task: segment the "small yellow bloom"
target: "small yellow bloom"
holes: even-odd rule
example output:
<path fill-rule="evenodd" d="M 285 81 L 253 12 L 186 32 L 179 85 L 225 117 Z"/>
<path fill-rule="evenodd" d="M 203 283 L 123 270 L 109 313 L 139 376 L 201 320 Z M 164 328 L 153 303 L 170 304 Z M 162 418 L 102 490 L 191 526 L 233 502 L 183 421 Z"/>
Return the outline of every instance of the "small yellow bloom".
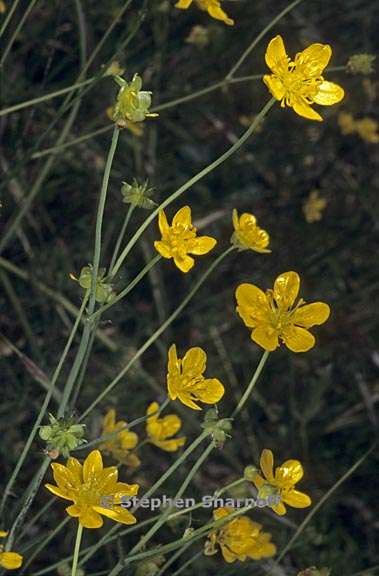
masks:
<path fill-rule="evenodd" d="M 264 478 L 259 474 L 256 475 L 253 481 L 258 491 L 258 497 L 263 498 L 267 498 L 270 496 L 280 496 L 280 502 L 271 506 L 274 511 L 279 515 L 284 515 L 286 512 L 285 504 L 295 508 L 303 508 L 311 506 L 311 498 L 306 494 L 295 489 L 295 485 L 300 481 L 304 473 L 301 463 L 297 460 L 287 460 L 273 472 L 273 454 L 271 450 L 263 449 L 260 459 L 260 465 Z"/>
<path fill-rule="evenodd" d="M 350 112 L 341 112 L 338 117 L 338 121 L 341 131 L 344 135 L 357 134 L 365 141 L 371 143 L 379 143 L 378 122 L 370 117 L 365 117 L 355 120 Z"/>
<path fill-rule="evenodd" d="M 137 455 L 129 452 L 138 445 L 138 435 L 126 429 L 127 423 L 123 420 L 116 422 L 116 412 L 113 408 L 108 410 L 103 419 L 102 428 L 102 435 L 120 432 L 113 437 L 100 444 L 99 448 L 110 453 L 118 461 L 132 468 L 138 467 L 141 463 Z"/>
<path fill-rule="evenodd" d="M 279 345 L 281 340 L 292 352 L 304 352 L 310 350 L 315 344 L 315 337 L 307 330 L 315 325 L 321 325 L 328 319 L 330 312 L 329 306 L 322 302 L 306 304 L 302 298 L 294 306 L 300 287 L 300 278 L 296 272 L 291 271 L 279 275 L 275 281 L 273 290 L 263 291 L 255 285 L 246 283 L 239 285 L 236 291 L 237 311 L 247 327 L 253 329 L 251 335 L 252 340 L 267 351 L 274 351 Z"/>
<path fill-rule="evenodd" d="M 182 425 L 181 419 L 176 415 L 171 414 L 161 418 L 156 414 L 159 409 L 159 405 L 156 401 L 148 405 L 147 414 L 149 417 L 146 424 L 146 429 L 147 435 L 151 443 L 165 451 L 172 452 L 176 451 L 185 444 L 186 438 L 184 437 L 172 438 L 180 429 Z"/>
<path fill-rule="evenodd" d="M 218 530 L 209 533 L 210 547 L 208 542 L 205 549 L 209 555 L 214 553 L 216 543 L 220 546 L 222 554 L 226 562 L 231 563 L 237 560 L 244 561 L 248 559 L 261 560 L 259 559 L 271 557 L 276 553 L 276 546 L 270 542 L 272 535 L 261 531 L 262 525 L 252 521 L 248 516 L 240 516 L 227 523 Z M 215 510 L 213 514 L 215 520 L 219 520 L 226 517 L 234 511 L 227 507 Z"/>
<path fill-rule="evenodd" d="M 303 209 L 305 220 L 309 223 L 313 223 L 322 219 L 322 213 L 327 205 L 327 200 L 319 195 L 318 190 L 313 190 L 315 191 L 310 192 L 309 197 L 303 205 Z"/>
<path fill-rule="evenodd" d="M 264 82 L 273 96 L 281 102 L 281 107 L 292 107 L 297 114 L 312 120 L 322 121 L 322 117 L 310 106 L 315 103 L 322 105 L 332 105 L 341 101 L 345 95 L 342 87 L 334 83 L 324 80 L 322 73 L 329 61 L 332 53 L 331 46 L 316 43 L 309 46 L 304 50 L 296 55 L 293 62 L 287 55 L 282 37 L 278 35 L 270 41 L 266 51 L 265 60 L 272 73 L 263 77 Z"/>
<path fill-rule="evenodd" d="M 207 11 L 209 15 L 215 19 L 222 21 L 228 25 L 233 25 L 234 21 L 230 18 L 227 15 L 222 9 L 220 0 L 194 0 L 200 9 Z M 176 8 L 183 9 L 188 9 L 191 4 L 192 4 L 193 0 L 179 0 L 175 5 Z"/>
<path fill-rule="evenodd" d="M 15 552 L 3 552 L 3 546 L 0 545 L 0 567 L 4 568 L 8 570 L 12 570 L 17 569 L 21 567 L 23 562 L 23 556 Z M 0 538 L 5 538 L 9 532 L 0 530 Z"/>
<path fill-rule="evenodd" d="M 168 354 L 168 368 L 167 381 L 169 397 L 174 401 L 177 397 L 185 405 L 195 410 L 202 410 L 195 402 L 199 401 L 208 404 L 214 404 L 218 402 L 224 394 L 224 388 L 220 381 L 216 378 L 206 379 L 203 374 L 206 369 L 206 363 L 207 357 L 205 351 L 199 347 L 190 348 L 182 359 L 178 359 L 175 343 L 170 348 Z"/>
<path fill-rule="evenodd" d="M 103 468 L 103 463 L 100 451 L 94 449 L 87 457 L 82 466 L 77 459 L 70 457 L 67 461 L 66 466 L 58 463 L 51 464 L 53 475 L 58 486 L 46 483 L 45 487 L 56 496 L 73 501 L 73 504 L 65 509 L 70 516 L 78 518 L 80 524 L 86 528 L 100 528 L 103 524 L 102 515 L 110 518 L 117 522 L 128 525 L 136 523 L 136 519 L 127 509 L 122 507 L 123 499 L 137 495 L 139 484 L 128 484 L 118 481 L 118 471 L 116 466 Z"/>
<path fill-rule="evenodd" d="M 268 233 L 257 225 L 256 219 L 254 215 L 249 213 L 244 213 L 239 217 L 236 209 L 234 209 L 232 219 L 233 219 L 234 233 L 232 237 L 231 242 L 241 250 L 249 249 L 261 253 L 269 253 L 272 251 L 267 248 L 270 240 Z"/>
<path fill-rule="evenodd" d="M 174 217 L 170 227 L 163 209 L 159 213 L 159 228 L 162 236 L 161 240 L 154 242 L 154 246 L 161 256 L 168 259 L 173 258 L 175 264 L 182 272 L 186 273 L 194 267 L 195 260 L 188 254 L 199 255 L 204 255 L 214 248 L 217 242 L 214 238 L 207 236 L 197 237 L 197 230 L 192 224 L 190 207 L 186 206 L 180 209 Z"/>

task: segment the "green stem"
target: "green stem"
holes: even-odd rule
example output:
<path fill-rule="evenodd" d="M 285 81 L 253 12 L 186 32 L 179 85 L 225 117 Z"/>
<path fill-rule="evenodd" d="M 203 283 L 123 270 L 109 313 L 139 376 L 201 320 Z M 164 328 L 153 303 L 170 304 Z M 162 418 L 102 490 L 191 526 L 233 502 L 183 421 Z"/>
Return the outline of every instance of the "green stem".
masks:
<path fill-rule="evenodd" d="M 204 553 L 202 549 L 194 556 L 187 561 L 177 570 L 171 575 L 173 576 L 177 576 L 181 573 L 189 566 L 202 557 Z M 160 574 L 159 572 L 157 576 L 160 576 L 161 572 Z"/>
<path fill-rule="evenodd" d="M 300 4 L 303 0 L 295 0 L 289 5 L 272 20 L 270 22 L 255 38 L 228 73 L 226 77 L 227 79 L 231 79 L 234 75 L 234 74 L 240 67 L 256 46 L 269 30 L 275 26 L 286 14 L 293 10 L 296 6 Z"/>
<path fill-rule="evenodd" d="M 126 257 L 143 233 L 160 212 L 163 209 L 169 205 L 186 191 L 220 165 L 241 148 L 243 144 L 247 141 L 272 107 L 277 100 L 272 97 L 265 105 L 255 118 L 251 125 L 235 143 L 223 154 L 180 187 L 164 201 L 148 216 L 144 222 L 132 237 L 115 263 L 113 270 L 114 275 L 117 273 Z"/>
<path fill-rule="evenodd" d="M 92 411 L 123 378 L 128 371 L 133 365 L 151 345 L 158 338 L 183 310 L 216 267 L 223 261 L 225 257 L 233 251 L 235 247 L 231 246 L 218 257 L 207 270 L 191 290 L 184 300 L 182 302 L 169 317 L 138 350 L 127 364 L 105 389 L 98 396 L 79 418 L 79 422 L 87 417 Z"/>
<path fill-rule="evenodd" d="M 72 567 L 71 576 L 76 576 L 77 574 L 77 570 L 79 554 L 82 536 L 83 531 L 83 527 L 79 521 L 78 522 L 78 526 L 75 544 L 73 560 Z"/>
<path fill-rule="evenodd" d="M 122 227 L 118 237 L 116 243 L 109 268 L 109 273 L 111 277 L 113 268 L 113 267 L 118 255 L 122 241 L 123 241 L 126 231 L 128 225 L 132 215 L 135 208 L 134 204 L 130 204 L 128 208 L 126 216 Z"/>
<path fill-rule="evenodd" d="M 26 9 L 19 23 L 15 29 L 6 47 L 3 51 L 2 56 L 0 60 L 0 68 L 2 68 L 16 38 L 28 17 L 30 13 L 33 9 L 38 0 L 31 0 L 30 4 Z"/>
<path fill-rule="evenodd" d="M 7 499 L 12 490 L 12 488 L 24 462 L 48 407 L 51 398 L 55 389 L 56 384 L 78 328 L 88 300 L 88 294 L 86 294 L 73 327 L 62 354 L 51 380 L 49 389 L 45 397 L 44 401 L 37 418 L 26 442 L 13 472 L 3 492 L 0 508 L 0 516 L 1 516 Z"/>
<path fill-rule="evenodd" d="M 6 16 L 2 26 L 1 25 L 0 34 L 0 38 L 4 33 L 15 11 L 16 10 L 20 0 L 14 0 L 14 1 L 8 12 L 7 16 Z"/>
<path fill-rule="evenodd" d="M 265 350 L 251 380 L 246 389 L 237 406 L 232 414 L 232 418 L 236 417 L 242 409 L 250 396 L 253 389 L 262 371 L 270 352 Z"/>

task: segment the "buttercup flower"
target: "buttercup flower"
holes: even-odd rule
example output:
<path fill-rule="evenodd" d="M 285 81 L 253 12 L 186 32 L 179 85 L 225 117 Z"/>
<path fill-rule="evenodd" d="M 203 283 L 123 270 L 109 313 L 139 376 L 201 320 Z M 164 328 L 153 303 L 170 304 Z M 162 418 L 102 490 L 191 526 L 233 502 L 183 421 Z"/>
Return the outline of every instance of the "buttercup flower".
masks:
<path fill-rule="evenodd" d="M 172 438 L 180 429 L 182 425 L 181 419 L 176 415 L 171 414 L 161 418 L 156 414 L 159 409 L 159 405 L 156 401 L 148 405 L 147 414 L 149 417 L 146 423 L 146 429 L 147 435 L 151 443 L 165 451 L 172 452 L 176 451 L 185 444 L 186 438 L 184 437 Z"/>
<path fill-rule="evenodd" d="M 21 567 L 23 562 L 23 556 L 15 552 L 3 552 L 3 546 L 0 545 L 0 567 L 4 568 L 8 570 L 12 570 L 17 569 Z M 0 530 L 0 538 L 5 538 L 9 532 Z"/>
<path fill-rule="evenodd" d="M 180 209 L 174 216 L 171 227 L 169 225 L 165 214 L 162 209 L 159 214 L 159 228 L 162 236 L 161 240 L 154 242 L 154 246 L 161 256 L 168 259 L 173 258 L 175 264 L 182 272 L 186 273 L 194 266 L 195 260 L 188 254 L 199 255 L 204 255 L 214 248 L 217 242 L 214 238 L 206 236 L 197 237 L 197 229 L 192 225 L 191 218 L 191 211 L 190 207 L 186 206 Z"/>
<path fill-rule="evenodd" d="M 209 534 L 209 540 L 206 544 L 205 549 L 205 554 L 210 555 L 216 553 L 215 545 L 219 544 L 223 556 L 226 562 L 231 563 L 237 560 L 244 561 L 250 558 L 256 560 L 271 557 L 276 553 L 276 546 L 270 542 L 272 534 L 261 532 L 262 525 L 252 521 L 248 516 L 240 516 L 227 523 L 218 530 L 214 531 Z M 213 514 L 215 520 L 219 520 L 226 517 L 234 511 L 227 507 L 215 510 Z"/>
<path fill-rule="evenodd" d="M 184 404 L 193 409 L 198 410 L 202 409 L 195 403 L 199 401 L 208 404 L 214 404 L 218 402 L 224 394 L 224 388 L 220 381 L 216 378 L 206 379 L 203 374 L 205 373 L 207 356 L 203 349 L 199 347 L 195 347 L 188 350 L 182 360 L 178 359 L 175 343 L 170 348 L 168 354 L 168 368 L 167 381 L 169 397 L 174 401 L 177 397 Z"/>
<path fill-rule="evenodd" d="M 137 455 L 129 452 L 129 451 L 134 449 L 138 443 L 138 435 L 126 429 L 127 423 L 123 420 L 116 422 L 116 409 L 110 408 L 103 419 L 102 434 L 103 435 L 119 432 L 111 438 L 100 444 L 99 448 L 110 453 L 118 461 L 132 468 L 135 468 L 139 466 L 141 462 Z"/>
<path fill-rule="evenodd" d="M 270 240 L 268 233 L 257 225 L 256 219 L 254 215 L 249 213 L 244 213 L 239 217 L 236 209 L 234 209 L 232 218 L 233 220 L 234 232 L 230 242 L 242 250 L 249 249 L 261 253 L 269 253 L 272 251 L 267 248 Z"/>
<path fill-rule="evenodd" d="M 253 481 L 258 491 L 258 498 L 268 498 L 268 496 L 275 496 L 279 495 L 281 500 L 278 504 L 274 504 L 270 507 L 279 515 L 284 515 L 286 512 L 285 504 L 295 508 L 304 508 L 311 505 L 311 498 L 306 494 L 295 489 L 295 485 L 300 481 L 304 473 L 301 463 L 297 460 L 287 460 L 280 466 L 275 469 L 275 475 L 273 472 L 273 454 L 271 450 L 263 449 L 260 459 L 260 466 L 264 477 L 257 473 Z"/>
<path fill-rule="evenodd" d="M 324 80 L 322 73 L 329 61 L 332 53 L 331 46 L 322 44 L 312 44 L 295 56 L 295 60 L 291 61 L 286 52 L 282 37 L 278 35 L 270 41 L 266 51 L 265 60 L 272 73 L 263 77 L 264 82 L 274 97 L 281 102 L 281 107 L 292 107 L 297 114 L 312 120 L 322 121 L 322 117 L 310 106 L 315 103 L 322 105 L 332 105 L 341 101 L 345 95 L 342 87 L 334 83 Z"/>
<path fill-rule="evenodd" d="M 215 19 L 222 21 L 228 25 L 233 25 L 234 21 L 228 17 L 221 7 L 221 3 L 220 0 L 194 0 L 200 9 L 207 11 L 209 15 Z M 191 4 L 192 4 L 193 0 L 179 0 L 175 5 L 176 8 L 183 9 L 188 9 Z"/>
<path fill-rule="evenodd" d="M 139 488 L 138 484 L 131 485 L 118 481 L 118 471 L 115 466 L 103 468 L 103 463 L 100 451 L 94 449 L 87 457 L 82 466 L 77 459 L 71 457 L 67 461 L 66 466 L 58 463 L 51 464 L 53 475 L 57 485 L 45 484 L 46 488 L 55 495 L 74 502 L 65 510 L 70 516 L 78 518 L 80 524 L 85 528 L 100 528 L 103 524 L 102 515 L 110 518 L 117 522 L 128 525 L 136 523 L 136 518 L 125 508 L 121 507 L 122 499 L 136 495 Z"/>
<path fill-rule="evenodd" d="M 292 352 L 305 352 L 311 349 L 315 344 L 315 337 L 307 330 L 313 326 L 323 324 L 328 319 L 330 312 L 329 306 L 322 302 L 306 304 L 302 298 L 294 305 L 299 292 L 300 282 L 299 275 L 295 272 L 291 271 L 279 275 L 275 281 L 273 290 L 263 291 L 255 285 L 246 283 L 239 285 L 236 291 L 237 308 L 236 309 L 246 326 L 253 329 L 251 335 L 252 340 L 267 351 L 274 351 L 280 344 L 280 339 Z"/>

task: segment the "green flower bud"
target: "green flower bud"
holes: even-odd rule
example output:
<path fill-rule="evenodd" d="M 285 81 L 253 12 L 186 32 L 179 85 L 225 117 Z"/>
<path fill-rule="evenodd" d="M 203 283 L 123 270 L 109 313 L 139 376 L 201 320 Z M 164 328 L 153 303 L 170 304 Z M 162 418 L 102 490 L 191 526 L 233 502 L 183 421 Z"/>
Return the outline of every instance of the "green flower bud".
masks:
<path fill-rule="evenodd" d="M 249 481 L 253 481 L 255 478 L 258 471 L 258 470 L 254 465 L 250 465 L 246 467 L 245 466 L 244 474 L 244 478 Z"/>
<path fill-rule="evenodd" d="M 75 424 L 71 418 L 67 419 L 62 418 L 57 419 L 51 414 L 49 414 L 50 425 L 40 426 L 39 433 L 40 438 L 46 442 L 46 451 L 51 454 L 54 459 L 60 454 L 67 458 L 70 454 L 70 451 L 75 449 L 87 441 L 83 438 L 85 425 Z"/>
<path fill-rule="evenodd" d="M 120 127 L 124 127 L 126 119 L 133 122 L 142 122 L 147 117 L 157 116 L 157 114 L 152 114 L 148 111 L 151 105 L 151 92 L 141 90 L 142 86 L 142 80 L 138 74 L 135 74 L 131 82 L 129 83 L 119 76 L 114 77 L 120 88 L 115 105 L 113 109 L 113 119 Z"/>
<path fill-rule="evenodd" d="M 106 270 L 103 268 L 99 269 L 97 277 L 95 293 L 95 298 L 97 302 L 105 304 L 109 302 L 114 296 L 112 285 L 108 283 L 105 276 Z M 91 264 L 82 268 L 79 278 L 79 283 L 81 287 L 87 290 L 91 289 L 93 269 Z"/>
<path fill-rule="evenodd" d="M 203 424 L 200 426 L 205 429 L 212 437 L 215 443 L 216 447 L 222 448 L 225 442 L 227 437 L 231 437 L 229 433 L 232 428 L 232 419 L 218 419 L 218 414 L 216 409 L 208 410 L 205 416 Z"/>
<path fill-rule="evenodd" d="M 149 197 L 153 194 L 154 189 L 148 186 L 148 181 L 146 181 L 142 184 L 139 184 L 135 178 L 132 184 L 125 183 L 124 181 L 121 190 L 123 198 L 123 203 L 128 203 L 140 208 L 147 209 L 153 209 L 158 205 Z"/>
<path fill-rule="evenodd" d="M 355 74 L 370 75 L 374 71 L 373 64 L 377 56 L 370 54 L 357 54 L 350 57 L 347 64 L 347 70 L 352 74 L 357 75 Z"/>

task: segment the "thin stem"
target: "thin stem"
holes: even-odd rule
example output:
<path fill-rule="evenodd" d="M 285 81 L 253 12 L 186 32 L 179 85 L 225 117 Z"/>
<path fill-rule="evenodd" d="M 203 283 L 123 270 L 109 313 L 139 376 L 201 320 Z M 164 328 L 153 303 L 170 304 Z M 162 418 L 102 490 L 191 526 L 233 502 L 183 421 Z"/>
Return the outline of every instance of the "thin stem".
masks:
<path fill-rule="evenodd" d="M 0 30 L 0 38 L 4 33 L 18 5 L 20 0 L 14 0 L 13 4 L 12 4 Z"/>
<path fill-rule="evenodd" d="M 71 576 L 76 576 L 77 574 L 77 570 L 79 554 L 81 542 L 82 535 L 83 531 L 83 527 L 80 522 L 78 522 L 78 526 L 75 544 L 73 560 L 72 567 Z"/>
<path fill-rule="evenodd" d="M 38 0 L 31 0 L 30 4 L 26 9 L 19 23 L 14 31 L 6 47 L 3 52 L 2 56 L 0 60 L 0 69 L 4 64 L 6 59 L 11 49 L 16 38 L 28 17 L 30 13 L 33 9 Z"/>
<path fill-rule="evenodd" d="M 75 336 L 87 303 L 88 298 L 88 294 L 86 294 L 73 327 L 62 354 L 51 380 L 49 389 L 45 397 L 44 401 L 37 418 L 27 440 L 13 472 L 4 490 L 0 506 L 0 515 L 2 514 L 6 501 L 12 490 L 12 488 L 20 471 L 31 446 L 40 425 L 44 417 L 61 371 Z"/>
<path fill-rule="evenodd" d="M 251 380 L 246 389 L 237 406 L 232 414 L 232 418 L 235 418 L 242 409 L 247 401 L 262 371 L 270 352 L 265 350 Z"/>
<path fill-rule="evenodd" d="M 194 286 L 186 297 L 182 302 L 169 317 L 138 350 L 127 364 L 105 389 L 98 396 L 79 418 L 79 421 L 84 420 L 92 411 L 120 381 L 134 364 L 151 345 L 158 338 L 183 310 L 216 267 L 223 261 L 225 257 L 233 251 L 235 247 L 231 246 L 216 259 Z"/>
<path fill-rule="evenodd" d="M 113 267 L 118 255 L 122 241 L 123 241 L 126 231 L 128 225 L 132 215 L 135 208 L 134 204 L 130 204 L 128 208 L 126 216 L 122 227 L 116 242 L 114 250 L 109 268 L 109 274 L 112 276 Z"/>
<path fill-rule="evenodd" d="M 229 79 L 233 77 L 235 73 L 240 67 L 256 46 L 260 41 L 266 34 L 272 28 L 289 12 L 293 10 L 296 6 L 300 4 L 303 0 L 296 0 L 289 5 L 272 20 L 256 37 L 248 47 L 243 53 L 236 63 L 231 69 L 225 78 Z"/>
<path fill-rule="evenodd" d="M 277 100 L 272 97 L 265 105 L 255 118 L 251 125 L 235 143 L 223 154 L 180 187 L 156 208 L 144 222 L 132 237 L 117 260 L 113 269 L 113 273 L 116 274 L 120 268 L 127 255 L 150 224 L 154 220 L 161 210 L 169 205 L 186 191 L 220 165 L 241 148 L 241 147 L 250 137 Z"/>
<path fill-rule="evenodd" d="M 181 573 L 189 566 L 199 559 L 199 558 L 203 556 L 203 550 L 200 551 L 186 562 L 176 571 L 171 575 L 173 576 L 177 576 Z M 161 576 L 159 572 L 157 576 Z"/>
<path fill-rule="evenodd" d="M 88 310 L 89 314 L 93 313 L 95 306 L 96 285 L 99 268 L 101 254 L 102 234 L 102 226 L 105 206 L 108 188 L 111 169 L 118 141 L 120 130 L 117 126 L 115 126 L 112 137 L 111 145 L 105 167 L 102 185 L 97 213 L 95 237 L 95 245 L 93 263 L 91 290 Z"/>

